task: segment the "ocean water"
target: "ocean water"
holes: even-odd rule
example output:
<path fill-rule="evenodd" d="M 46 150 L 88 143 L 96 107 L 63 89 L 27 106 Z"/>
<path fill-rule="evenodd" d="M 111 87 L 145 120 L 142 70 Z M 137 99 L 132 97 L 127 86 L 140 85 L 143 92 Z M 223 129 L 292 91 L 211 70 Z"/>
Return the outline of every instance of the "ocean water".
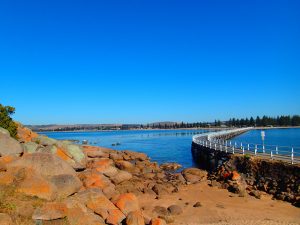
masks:
<path fill-rule="evenodd" d="M 153 160 L 159 163 L 170 162 L 176 162 L 180 164 L 185 168 L 195 166 L 192 158 L 191 151 L 192 136 L 209 131 L 203 129 L 201 130 L 156 130 L 134 131 L 118 131 L 84 132 L 44 132 L 40 133 L 56 139 L 66 140 L 77 140 L 81 141 L 86 140 L 92 145 L 107 147 L 118 150 L 131 150 L 146 153 Z M 272 130 L 266 130 L 265 144 L 272 145 L 276 145 L 285 146 L 289 150 L 291 146 L 300 147 L 300 129 L 274 129 Z M 233 139 L 233 141 L 248 143 L 255 143 L 260 144 L 262 143 L 260 130 L 252 130 Z M 117 143 L 121 144 L 116 146 L 111 146 Z"/>
<path fill-rule="evenodd" d="M 262 149 L 263 144 L 267 150 L 276 151 L 276 146 L 280 154 L 286 154 L 290 155 L 293 147 L 294 155 L 300 157 L 300 128 L 290 128 L 288 129 L 269 129 L 263 130 L 265 133 L 264 143 L 261 136 L 261 130 L 252 130 L 248 132 L 236 137 L 232 139 L 232 142 L 237 142 L 237 146 L 238 144 L 243 143 L 249 144 L 253 147 L 254 144 L 258 145 L 258 149 Z"/>

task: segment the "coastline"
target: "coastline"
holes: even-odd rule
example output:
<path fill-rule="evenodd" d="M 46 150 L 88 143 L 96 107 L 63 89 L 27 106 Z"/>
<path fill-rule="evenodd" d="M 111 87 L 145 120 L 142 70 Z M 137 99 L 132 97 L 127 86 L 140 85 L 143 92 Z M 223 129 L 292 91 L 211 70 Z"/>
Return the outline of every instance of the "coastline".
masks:
<path fill-rule="evenodd" d="M 31 225 L 38 221 L 48 221 L 48 224 L 62 223 L 70 225 L 76 224 L 97 225 L 111 224 L 116 225 L 122 224 L 133 225 L 127 221 L 132 217 L 144 224 L 152 225 L 156 224 L 185 225 L 203 224 L 218 225 L 236 224 L 243 225 L 256 224 L 260 225 L 270 224 L 291 225 L 300 223 L 300 209 L 286 202 L 272 200 L 270 195 L 262 192 L 260 200 L 253 196 L 230 192 L 214 179 L 209 179 L 208 172 L 197 168 L 188 168 L 178 172 L 179 165 L 171 163 L 159 166 L 156 162 L 150 160 L 146 154 L 130 151 L 119 151 L 107 148 L 85 145 L 75 145 L 65 141 L 61 141 L 39 135 L 24 127 L 18 130 L 20 144 L 14 144 L 22 147 L 22 154 L 13 157 L 9 155 L 0 157 L 0 164 L 6 169 L 0 173 L 0 191 L 15 187 L 17 192 L 10 191 L 6 197 L 1 199 L 0 214 L 3 213 L 15 221 L 20 219 Z M 237 171 L 232 171 L 228 178 L 230 182 L 240 182 L 241 175 L 237 175 Z M 18 214 L 22 206 L 20 202 L 25 200 L 26 216 Z M 7 204 L 14 205 L 14 208 L 1 208 Z M 80 221 L 85 223 L 72 223 L 72 221 Z M 44 189 L 48 185 L 53 188 Z"/>
<path fill-rule="evenodd" d="M 49 130 L 43 131 L 34 131 L 38 133 L 57 132 L 75 133 L 88 132 L 113 132 L 132 131 L 163 131 L 190 130 L 222 130 L 233 129 L 236 127 L 216 127 L 204 128 L 200 127 L 198 128 L 185 128 L 167 129 L 151 129 L 153 128 L 145 129 L 130 129 L 120 130 L 122 129 L 116 130 L 83 130 L 65 131 L 53 131 Z M 300 127 L 300 126 L 290 126 L 280 127 L 276 126 L 278 127 L 253 127 L 254 130 L 260 130 L 279 129 L 299 129 Z"/>

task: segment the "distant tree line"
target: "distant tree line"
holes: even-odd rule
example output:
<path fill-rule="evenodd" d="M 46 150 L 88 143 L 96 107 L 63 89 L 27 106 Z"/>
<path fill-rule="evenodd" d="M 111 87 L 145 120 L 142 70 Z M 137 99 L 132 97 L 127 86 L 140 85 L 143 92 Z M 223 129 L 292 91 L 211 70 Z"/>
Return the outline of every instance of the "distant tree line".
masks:
<path fill-rule="evenodd" d="M 247 118 L 242 118 L 240 119 L 236 118 L 232 118 L 227 121 L 220 122 L 222 121 L 218 120 L 215 120 L 214 123 L 204 122 L 190 123 L 186 123 L 182 122 L 182 123 L 165 124 L 161 124 L 161 123 L 149 125 L 149 124 L 145 126 L 143 125 L 139 126 L 143 129 L 143 128 L 162 129 L 168 129 L 191 128 L 196 128 L 219 127 L 247 127 L 251 126 L 255 127 L 266 126 L 300 126 L 300 117 L 299 115 L 296 115 L 292 116 L 284 116 L 270 117 L 266 116 L 260 117 L 258 116 L 254 119 L 253 117 Z"/>
<path fill-rule="evenodd" d="M 107 125 L 94 125 L 86 126 L 88 125 L 82 126 L 78 125 L 78 126 L 63 127 L 52 129 L 48 128 L 36 129 L 32 128 L 37 131 L 74 131 L 95 130 L 93 131 L 102 130 L 119 130 L 142 129 L 181 129 L 198 128 L 221 127 L 247 127 L 251 126 L 255 127 L 266 126 L 300 126 L 300 118 L 299 114 L 294 116 L 281 116 L 273 117 L 265 116 L 261 117 L 257 116 L 256 118 L 252 117 L 248 118 L 232 118 L 227 121 L 216 120 L 213 122 L 202 122 L 188 123 L 182 122 L 178 123 L 172 122 L 165 122 L 149 124 L 132 124 L 114 125 L 116 126 L 111 125 L 107 126 Z"/>
<path fill-rule="evenodd" d="M 230 127 L 233 126 L 237 127 L 250 126 L 258 126 L 256 127 L 265 126 L 300 126 L 300 117 L 299 115 L 296 115 L 292 116 L 284 116 L 270 117 L 266 116 L 260 117 L 258 116 L 254 119 L 253 117 L 249 118 L 251 119 L 245 118 L 240 119 L 232 118 L 224 124 Z"/>
<path fill-rule="evenodd" d="M 190 128 L 207 127 L 205 128 L 210 127 L 210 123 L 202 122 L 190 123 L 186 123 L 182 122 L 180 123 L 156 123 L 154 124 L 140 125 L 141 130 L 142 129 L 178 129 L 185 128 L 183 129 Z"/>

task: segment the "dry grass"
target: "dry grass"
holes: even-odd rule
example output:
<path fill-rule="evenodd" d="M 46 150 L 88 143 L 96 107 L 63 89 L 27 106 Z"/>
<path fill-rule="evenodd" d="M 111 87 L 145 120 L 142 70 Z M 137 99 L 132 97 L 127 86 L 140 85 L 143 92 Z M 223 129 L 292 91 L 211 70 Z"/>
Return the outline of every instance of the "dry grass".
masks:
<path fill-rule="evenodd" d="M 32 219 L 31 218 L 32 215 L 24 216 L 20 215 L 17 210 L 20 202 L 25 202 L 29 206 L 34 208 L 34 209 L 41 206 L 45 201 L 41 199 L 34 197 L 30 197 L 23 194 L 17 192 L 16 187 L 15 185 L 11 185 L 7 186 L 0 186 L 0 212 L 2 213 L 6 213 L 10 215 L 15 225 L 34 225 L 34 223 Z"/>

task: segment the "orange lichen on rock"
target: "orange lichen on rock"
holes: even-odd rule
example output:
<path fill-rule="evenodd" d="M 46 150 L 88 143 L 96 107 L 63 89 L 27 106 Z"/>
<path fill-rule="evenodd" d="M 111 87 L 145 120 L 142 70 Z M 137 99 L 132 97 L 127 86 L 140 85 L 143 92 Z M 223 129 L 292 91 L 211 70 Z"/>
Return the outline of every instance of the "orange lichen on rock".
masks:
<path fill-rule="evenodd" d="M 95 170 L 88 170 L 90 171 L 85 171 L 78 175 L 83 184 L 83 186 L 87 189 L 94 188 L 98 188 L 102 190 L 103 190 L 110 187 L 114 189 L 114 185 L 112 183 L 109 178 L 108 178 L 104 175 L 100 173 Z"/>
<path fill-rule="evenodd" d="M 37 176 L 32 176 L 34 177 L 29 177 L 25 179 L 25 180 L 21 182 L 17 190 L 17 191 L 25 194 L 29 196 L 35 196 L 41 198 L 41 199 L 52 200 L 55 198 L 56 193 L 56 189 L 52 184 L 41 177 Z"/>
<path fill-rule="evenodd" d="M 113 165 L 113 161 L 112 160 L 107 158 L 102 158 L 104 159 L 99 159 L 96 161 L 92 162 L 89 166 L 91 168 L 95 168 L 98 172 L 102 172 L 104 171 L 112 165 Z"/>
<path fill-rule="evenodd" d="M 0 157 L 0 171 L 5 171 L 8 169 L 6 168 L 7 164 L 8 164 L 12 162 L 17 159 L 18 159 L 18 157 L 14 155 L 5 155 L 7 156 Z"/>
<path fill-rule="evenodd" d="M 115 205 L 126 215 L 128 215 L 130 212 L 139 210 L 139 203 L 137 197 L 132 193 L 127 193 L 119 196 L 115 202 Z"/>
<path fill-rule="evenodd" d="M 118 225 L 119 224 L 126 218 L 125 216 L 120 210 L 116 209 L 111 209 L 113 210 L 109 210 L 109 215 L 106 220 L 106 223 L 114 225 Z"/>
<path fill-rule="evenodd" d="M 114 210 L 117 209 L 115 205 L 110 201 L 109 200 L 106 196 L 102 195 L 103 196 L 99 196 L 90 200 L 86 203 L 87 207 L 92 210 L 97 214 L 101 216 L 104 220 L 105 219 L 108 217 L 110 210 Z"/>
<path fill-rule="evenodd" d="M 62 159 L 66 161 L 70 160 L 70 157 L 66 154 L 65 153 L 61 148 L 57 148 L 56 155 Z"/>
<path fill-rule="evenodd" d="M 38 136 L 38 134 L 25 127 L 19 123 L 17 123 L 18 126 L 17 131 L 17 135 L 18 139 L 22 142 L 31 142 L 33 138 L 39 137 Z"/>
<path fill-rule="evenodd" d="M 12 155 L 5 155 L 7 156 L 0 157 L 0 163 L 6 164 L 11 162 L 17 159 L 19 157 Z"/>
<path fill-rule="evenodd" d="M 231 179 L 234 180 L 238 180 L 242 177 L 240 175 L 237 171 L 233 171 L 231 174 Z"/>
<path fill-rule="evenodd" d="M 49 202 L 51 203 L 46 203 L 40 208 L 36 209 L 32 217 L 35 220 L 53 220 L 62 218 L 66 217 L 67 213 L 67 208 L 65 204 L 64 203 L 56 202 Z"/>
<path fill-rule="evenodd" d="M 13 174 L 6 172 L 4 173 L 0 173 L 0 185 L 9 185 L 13 183 L 14 182 L 14 178 Z"/>
<path fill-rule="evenodd" d="M 151 225 L 166 225 L 167 224 L 165 220 L 158 218 L 153 219 L 151 221 Z"/>

